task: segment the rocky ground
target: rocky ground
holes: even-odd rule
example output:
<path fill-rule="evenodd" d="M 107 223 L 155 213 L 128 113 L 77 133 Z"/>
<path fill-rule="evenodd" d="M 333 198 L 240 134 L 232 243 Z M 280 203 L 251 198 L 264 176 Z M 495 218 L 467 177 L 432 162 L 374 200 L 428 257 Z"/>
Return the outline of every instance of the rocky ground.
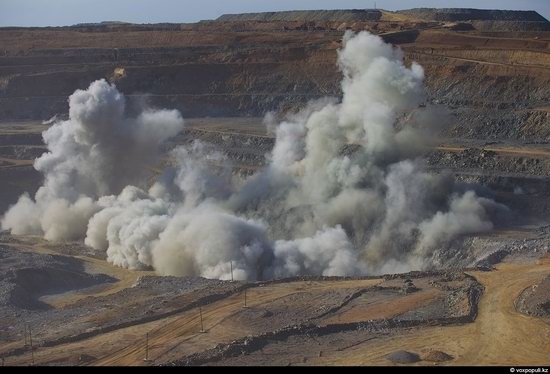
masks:
<path fill-rule="evenodd" d="M 2 256 L 0 310 L 1 320 L 0 325 L 2 332 L 1 340 L 6 343 L 19 341 L 26 325 L 31 326 L 36 346 L 57 344 L 61 341 L 66 341 L 156 319 L 179 312 L 196 304 L 226 296 L 239 290 L 241 285 L 237 283 L 230 284 L 213 280 L 186 278 L 156 277 L 152 273 L 141 275 L 137 274 L 134 282 L 113 293 L 101 294 L 110 287 L 115 287 L 120 280 L 112 276 L 96 272 L 102 270 L 76 256 L 43 253 L 39 243 L 35 246 L 23 247 L 15 245 L 3 245 L 0 250 Z"/>
<path fill-rule="evenodd" d="M 2 332 L 1 355 L 14 364 L 28 363 L 30 347 L 25 347 L 25 329 L 31 327 L 35 360 L 44 363 L 78 363 L 83 357 L 95 357 L 96 363 L 125 363 L 140 362 L 143 351 L 142 333 L 148 333 L 156 364 L 215 362 L 222 358 L 230 358 L 242 350 L 251 354 L 269 342 L 325 336 L 347 332 L 389 333 L 405 328 L 418 328 L 424 325 L 444 325 L 471 322 L 477 313 L 477 301 L 483 292 L 483 286 L 472 277 L 458 271 L 415 273 L 377 278 L 302 278 L 250 283 L 143 275 L 135 278 L 134 283 L 105 294 L 105 290 L 120 283 L 121 273 L 133 273 L 119 268 L 113 276 L 94 273 L 101 270 L 94 257 L 50 254 L 36 238 L 35 243 L 18 248 L 15 241 L 1 248 L 5 276 L 2 280 Z M 206 342 L 201 337 L 197 312 L 204 315 L 204 328 L 208 332 Z M 106 339 L 113 341 L 109 350 L 96 344 Z M 355 338 L 345 337 L 341 344 L 353 344 Z M 49 285 L 45 279 L 61 283 Z M 27 288 L 22 299 L 21 287 Z M 71 347 L 78 347 L 79 357 Z"/>
<path fill-rule="evenodd" d="M 549 320 L 550 318 L 550 276 L 548 276 L 538 284 L 533 285 L 523 291 L 516 301 L 515 303 L 518 310 L 526 315 L 540 317 Z"/>
<path fill-rule="evenodd" d="M 352 364 L 359 361 L 340 361 L 360 349 L 362 363 L 397 364 L 459 363 L 470 362 L 470 352 L 464 348 L 478 342 L 470 341 L 472 325 L 489 329 L 496 339 L 502 326 L 484 327 L 499 316 L 481 302 L 500 310 L 496 303 L 516 303 L 510 311 L 505 307 L 502 323 L 508 323 L 529 332 L 534 340 L 550 331 L 534 320 L 514 322 L 519 314 L 547 318 L 549 257 L 548 227 L 542 227 L 537 230 L 495 232 L 485 237 L 471 237 L 460 245 L 459 259 L 446 258 L 440 270 L 362 278 L 310 277 L 248 283 L 191 278 L 159 277 L 147 271 L 139 272 L 113 267 L 105 262 L 102 255 L 78 244 L 54 245 L 32 237 L 17 238 L 4 233 L 1 237 L 2 277 L 0 354 L 10 365 L 24 365 L 32 362 L 51 365 L 66 364 L 126 365 L 143 364 L 146 344 L 151 362 L 158 365 L 269 364 L 277 365 L 345 363 Z M 531 363 L 547 350 L 543 345 L 520 362 Z M 34 352 L 32 356 L 26 334 L 28 328 L 32 330 Z M 458 347 L 451 344 L 453 333 L 466 344 Z M 429 338 L 422 344 L 424 334 L 433 334 L 439 338 Z M 385 348 L 372 349 L 373 345 L 381 343 Z"/>
<path fill-rule="evenodd" d="M 407 62 L 416 61 L 425 68 L 429 103 L 446 104 L 454 119 L 448 135 L 474 140 L 512 140 L 548 142 L 548 85 L 550 81 L 548 52 L 549 22 L 535 12 L 522 12 L 424 9 L 404 12 L 289 12 L 264 15 L 226 16 L 218 20 L 187 24 L 140 25 L 122 24 L 85 25 L 61 28 L 0 28 L 0 120 L 47 120 L 56 115 L 61 118 L 68 111 L 66 98 L 77 88 L 85 89 L 91 81 L 102 78 L 112 81 L 137 106 L 144 104 L 179 109 L 184 117 L 263 116 L 268 110 L 285 111 L 294 109 L 313 99 L 325 96 L 340 97 L 340 73 L 334 61 L 344 32 L 348 29 L 356 31 L 368 30 L 403 48 Z"/>

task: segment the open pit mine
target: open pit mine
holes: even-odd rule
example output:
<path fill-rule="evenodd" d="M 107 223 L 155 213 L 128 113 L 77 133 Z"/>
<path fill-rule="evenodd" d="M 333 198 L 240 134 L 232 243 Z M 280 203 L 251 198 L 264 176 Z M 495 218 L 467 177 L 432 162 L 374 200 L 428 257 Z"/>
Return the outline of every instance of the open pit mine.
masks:
<path fill-rule="evenodd" d="M 223 15 L 217 19 L 190 24 L 137 24 L 110 22 L 59 27 L 0 27 L 0 358 L 5 365 L 135 365 L 158 366 L 205 365 L 550 365 L 550 22 L 534 11 L 421 8 L 393 12 L 381 10 L 296 11 Z"/>

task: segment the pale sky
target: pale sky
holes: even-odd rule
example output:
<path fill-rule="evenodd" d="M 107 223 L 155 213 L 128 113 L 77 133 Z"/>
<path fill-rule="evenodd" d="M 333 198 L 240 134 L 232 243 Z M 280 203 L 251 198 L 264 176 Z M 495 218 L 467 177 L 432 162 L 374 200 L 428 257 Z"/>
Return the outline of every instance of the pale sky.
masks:
<path fill-rule="evenodd" d="M 306 9 L 356 9 L 373 8 L 374 0 L 363 1 L 358 0 L 231 0 L 67 0 L 0 0 L 0 26 L 55 26 L 106 21 L 123 21 L 137 23 L 153 23 L 166 22 L 177 23 L 194 22 L 204 19 L 214 19 L 225 13 L 237 13 L 267 11 Z M 376 0 L 377 8 L 393 10 L 421 7 L 465 7 L 487 9 L 535 10 L 550 20 L 550 0 L 430 0 Z"/>

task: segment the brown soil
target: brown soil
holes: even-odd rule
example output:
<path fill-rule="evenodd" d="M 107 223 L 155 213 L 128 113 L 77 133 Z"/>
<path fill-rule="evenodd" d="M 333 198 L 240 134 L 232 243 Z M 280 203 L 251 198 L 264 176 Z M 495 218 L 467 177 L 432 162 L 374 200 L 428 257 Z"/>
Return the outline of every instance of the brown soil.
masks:
<path fill-rule="evenodd" d="M 423 359 L 424 361 L 441 362 L 449 361 L 453 359 L 453 357 L 444 352 L 436 350 L 432 350 L 426 355 L 425 355 Z"/>
<path fill-rule="evenodd" d="M 413 352 L 421 352 L 436 349 L 444 351 L 456 358 L 448 363 L 452 365 L 549 365 L 550 349 L 547 343 L 550 338 L 550 325 L 537 318 L 525 316 L 515 310 L 514 301 L 525 288 L 538 282 L 550 272 L 550 257 L 546 256 L 535 264 L 519 264 L 507 263 L 498 265 L 495 272 L 471 272 L 485 287 L 485 292 L 479 303 L 479 315 L 473 323 L 460 326 L 436 327 L 412 330 L 398 336 L 376 339 L 334 355 L 327 352 L 322 358 L 315 359 L 314 364 L 351 365 L 382 365 L 387 364 L 385 357 L 386 353 L 398 350 L 407 350 Z"/>

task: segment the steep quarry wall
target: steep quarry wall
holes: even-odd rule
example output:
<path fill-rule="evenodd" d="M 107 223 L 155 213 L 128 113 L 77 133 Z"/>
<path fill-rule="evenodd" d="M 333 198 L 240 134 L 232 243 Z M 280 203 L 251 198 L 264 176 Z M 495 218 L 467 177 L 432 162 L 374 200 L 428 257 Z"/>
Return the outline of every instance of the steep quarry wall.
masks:
<path fill-rule="evenodd" d="M 417 18 L 428 20 L 451 21 L 480 20 L 505 21 L 532 22 L 549 22 L 535 11 L 498 10 L 473 9 L 467 8 L 413 8 L 415 9 L 402 10 L 397 13 L 410 16 Z"/>
<path fill-rule="evenodd" d="M 311 47 L 280 47 L 274 46 L 253 50 L 244 48 L 235 50 L 187 48 L 145 52 L 141 49 L 119 51 L 116 59 L 105 50 L 80 55 L 75 51 L 67 51 L 65 56 L 55 56 L 39 52 L 27 56 L 0 58 L 0 74 L 4 77 L 0 92 L 0 118 L 20 120 L 27 119 L 47 119 L 54 115 L 67 112 L 67 97 L 77 88 L 86 88 L 90 82 L 100 78 L 106 78 L 116 82 L 117 86 L 135 100 L 157 106 L 179 109 L 185 117 L 261 115 L 272 109 L 287 109 L 327 94 L 338 95 L 339 74 L 334 63 L 335 52 Z M 41 59 L 47 60 L 50 64 L 40 64 Z M 331 60 L 323 55 L 331 55 Z"/>
<path fill-rule="evenodd" d="M 227 22 L 228 21 L 311 21 L 315 22 L 320 21 L 338 21 L 342 22 L 357 21 L 378 21 L 382 16 L 381 11 L 372 9 L 353 9 L 351 10 L 314 10 L 292 11 L 269 12 L 257 13 L 233 14 L 225 14 L 219 17 L 217 21 Z"/>
<path fill-rule="evenodd" d="M 144 104 L 181 110 L 184 117 L 262 116 L 268 111 L 286 111 L 298 108 L 310 100 L 325 96 L 340 97 L 340 73 L 335 63 L 337 50 L 346 29 L 366 29 L 403 48 L 408 63 L 416 61 L 424 67 L 430 102 L 446 104 L 453 112 L 455 119 L 450 135 L 475 139 L 481 136 L 490 138 L 547 140 L 550 132 L 548 109 L 550 78 L 550 35 L 544 32 L 500 32 L 496 24 L 514 22 L 521 25 L 548 24 L 546 20 L 535 12 L 482 11 L 467 9 L 414 9 L 395 13 L 365 10 L 284 12 L 222 16 L 219 20 L 185 25 L 163 25 L 138 30 L 136 25 L 107 25 L 52 29 L 1 29 L 0 37 L 0 120 L 42 120 L 67 113 L 67 97 L 77 88 L 85 89 L 95 79 L 105 78 L 113 82 L 128 96 L 134 107 Z M 455 21 L 466 19 L 475 27 L 469 31 L 454 31 L 440 22 L 421 22 L 417 19 Z M 309 28 L 299 28 L 305 19 L 314 25 Z M 379 13 L 385 18 L 375 21 L 367 20 Z M 326 20 L 334 21 L 329 28 L 324 27 Z M 345 26 L 338 30 L 331 28 L 340 23 Z M 480 22 L 486 22 L 483 30 L 477 29 Z"/>
<path fill-rule="evenodd" d="M 550 31 L 550 23 L 546 21 L 519 22 L 515 21 L 504 21 L 498 20 L 496 21 L 490 20 L 486 21 L 472 21 L 471 23 L 474 29 L 481 31 L 495 32 L 516 31 Z"/>

